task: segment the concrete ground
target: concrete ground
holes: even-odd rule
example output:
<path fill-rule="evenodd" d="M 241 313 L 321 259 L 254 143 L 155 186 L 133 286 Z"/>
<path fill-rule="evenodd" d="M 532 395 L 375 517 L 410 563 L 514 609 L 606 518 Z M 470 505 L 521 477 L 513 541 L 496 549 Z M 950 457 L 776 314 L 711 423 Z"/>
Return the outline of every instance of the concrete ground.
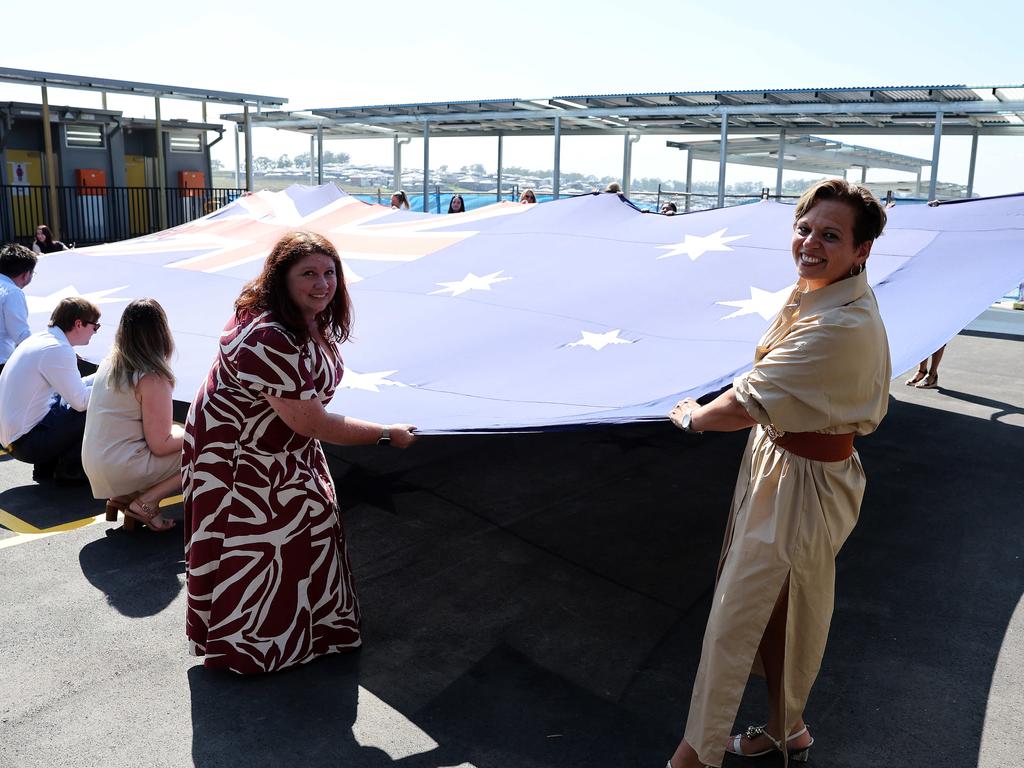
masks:
<path fill-rule="evenodd" d="M 50 531 L 103 512 L 84 489 L 46 489 L 31 482 L 28 465 L 0 461 L 0 611 L 0 766 L 325 766 L 661 768 L 681 735 L 743 435 L 686 436 L 664 423 L 551 434 L 425 438 L 410 452 L 369 449 L 335 451 L 334 462 L 364 616 L 364 648 L 353 655 L 321 659 L 297 670 L 253 679 L 207 671 L 185 652 L 182 538 L 99 521 L 69 530 Z M 806 714 L 816 739 L 810 765 L 838 767 L 1022 766 L 1020 733 L 1024 732 L 1024 512 L 1020 471 L 1024 436 L 1024 312 L 993 315 L 949 343 L 938 390 L 918 392 L 895 381 L 889 416 L 875 435 L 858 442 L 869 480 L 860 523 L 839 557 L 837 605 L 828 652 Z M 740 725 L 763 720 L 763 686 L 753 680 L 738 719 Z M 756 763 L 728 757 L 726 767 Z"/>

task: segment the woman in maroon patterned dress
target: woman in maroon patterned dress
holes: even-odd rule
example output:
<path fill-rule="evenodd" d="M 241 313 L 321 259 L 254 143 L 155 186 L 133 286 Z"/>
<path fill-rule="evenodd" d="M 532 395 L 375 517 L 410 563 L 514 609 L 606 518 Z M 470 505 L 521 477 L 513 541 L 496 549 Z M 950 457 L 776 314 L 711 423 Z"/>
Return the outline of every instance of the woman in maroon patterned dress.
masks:
<path fill-rule="evenodd" d="M 339 256 L 329 241 L 315 233 L 296 232 L 283 237 L 275 246 L 258 277 L 244 288 L 235 305 L 235 314 L 221 335 L 219 354 L 188 415 L 182 461 L 186 541 L 187 607 L 186 629 L 192 654 L 204 656 L 204 666 L 229 669 L 242 674 L 269 672 L 309 661 L 319 655 L 350 650 L 360 645 L 359 612 L 333 482 L 319 440 L 345 445 L 390 443 L 403 449 L 414 441 L 412 424 L 381 425 L 327 412 L 325 407 L 344 373 L 338 346 L 349 337 L 351 313 Z"/>

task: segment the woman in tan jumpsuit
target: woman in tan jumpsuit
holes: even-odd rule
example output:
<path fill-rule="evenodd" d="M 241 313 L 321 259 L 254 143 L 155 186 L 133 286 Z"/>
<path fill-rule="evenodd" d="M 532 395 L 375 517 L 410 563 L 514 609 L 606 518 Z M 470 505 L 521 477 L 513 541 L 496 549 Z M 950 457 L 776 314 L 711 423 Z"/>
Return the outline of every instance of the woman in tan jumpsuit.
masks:
<path fill-rule="evenodd" d="M 886 413 L 891 372 L 886 333 L 864 270 L 873 243 L 886 224 L 885 210 L 868 189 L 841 179 L 821 181 L 803 195 L 796 208 L 792 247 L 798 280 L 789 299 L 759 343 L 752 370 L 736 379 L 732 388 L 702 407 L 693 398 L 679 402 L 669 414 L 674 424 L 689 432 L 751 430 L 736 486 L 684 736 L 669 763 L 669 768 L 720 766 L 726 751 L 747 756 L 784 752 L 784 760 L 806 760 L 813 739 L 804 722 L 803 710 L 822 661 L 834 603 L 835 557 L 857 520 L 866 479 L 852 438 L 872 432 Z M 768 723 L 729 737 L 750 670 L 765 676 L 769 697 Z"/>

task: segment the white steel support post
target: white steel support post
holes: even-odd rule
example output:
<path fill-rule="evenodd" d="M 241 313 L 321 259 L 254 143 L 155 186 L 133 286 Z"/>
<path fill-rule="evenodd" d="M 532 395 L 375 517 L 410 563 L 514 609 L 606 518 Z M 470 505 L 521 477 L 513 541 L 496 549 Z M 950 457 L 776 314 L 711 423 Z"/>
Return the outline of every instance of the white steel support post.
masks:
<path fill-rule="evenodd" d="M 785 160 L 786 128 L 781 128 L 779 132 L 779 142 L 777 163 L 776 172 L 776 192 L 775 197 L 776 201 L 780 201 L 782 196 L 783 178 Z"/>
<path fill-rule="evenodd" d="M 622 194 L 627 197 L 629 196 L 631 181 L 631 169 L 632 145 L 639 141 L 641 136 L 636 136 L 626 133 L 624 144 L 624 155 L 622 189 Z"/>
<path fill-rule="evenodd" d="M 241 127 L 237 122 L 234 126 L 234 138 L 235 160 L 235 171 L 234 186 L 237 190 L 240 185 L 240 139 L 239 139 Z"/>
<path fill-rule="evenodd" d="M 423 197 L 422 208 L 423 212 L 428 212 L 429 208 L 429 138 L 430 130 L 428 121 L 424 120 L 423 133 Z"/>
<path fill-rule="evenodd" d="M 314 186 L 314 160 L 315 136 L 311 135 L 310 138 L 309 165 L 310 186 Z"/>
<path fill-rule="evenodd" d="M 254 184 L 253 179 L 252 146 L 252 128 L 250 111 L 247 103 L 244 109 L 244 132 L 245 166 L 246 190 L 252 193 Z"/>
<path fill-rule="evenodd" d="M 863 184 L 866 182 L 866 176 L 867 166 L 865 165 L 861 167 L 861 174 L 860 183 Z"/>
<path fill-rule="evenodd" d="M 624 134 L 623 159 L 622 184 L 622 194 L 628 198 L 629 192 L 631 169 L 631 134 L 628 132 Z"/>
<path fill-rule="evenodd" d="M 977 151 L 979 135 L 976 129 L 972 134 L 971 152 L 970 155 L 968 179 L 966 193 L 967 198 L 973 197 L 973 193 L 976 163 Z"/>
<path fill-rule="evenodd" d="M 686 188 L 685 186 L 686 195 L 684 212 L 688 213 L 691 209 L 692 179 L 693 158 L 691 149 L 687 149 L 686 176 Z"/>
<path fill-rule="evenodd" d="M 397 134 L 393 138 L 393 171 L 392 192 L 398 191 L 401 187 L 402 161 L 402 142 Z"/>
<path fill-rule="evenodd" d="M 497 148 L 497 183 L 496 202 L 502 202 L 502 187 L 503 165 L 503 134 L 498 134 L 497 139 L 498 143 Z"/>
<path fill-rule="evenodd" d="M 553 199 L 559 199 L 560 179 L 560 149 L 561 127 L 560 117 L 554 117 L 554 158 L 553 181 Z"/>
<path fill-rule="evenodd" d="M 943 116 L 943 112 L 940 110 L 936 112 L 932 159 L 928 198 L 929 201 L 936 199 L 937 181 L 940 147 L 941 143 Z"/>
<path fill-rule="evenodd" d="M 166 173 L 160 103 L 160 96 L 155 96 L 155 127 L 157 154 L 158 201 L 159 205 L 158 216 L 159 225 L 161 230 L 167 229 L 167 207 L 166 184 Z"/>
<path fill-rule="evenodd" d="M 922 172 L 920 168 L 919 168 L 916 175 L 915 192 L 915 197 L 920 198 L 921 194 L 921 180 Z"/>
<path fill-rule="evenodd" d="M 321 185 L 323 184 L 323 170 L 324 166 L 323 159 L 323 130 L 322 125 L 317 127 L 317 132 L 316 136 L 317 144 L 317 183 Z"/>
<path fill-rule="evenodd" d="M 718 187 L 718 194 L 717 207 L 722 208 L 724 205 L 727 159 L 728 125 L 728 112 L 723 110 L 721 117 L 720 160 Z"/>

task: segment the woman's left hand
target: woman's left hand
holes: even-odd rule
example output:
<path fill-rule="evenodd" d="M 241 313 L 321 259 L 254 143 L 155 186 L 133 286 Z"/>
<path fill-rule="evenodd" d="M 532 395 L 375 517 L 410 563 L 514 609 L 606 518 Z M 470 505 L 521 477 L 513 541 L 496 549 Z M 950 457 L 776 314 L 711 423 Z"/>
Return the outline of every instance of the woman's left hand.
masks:
<path fill-rule="evenodd" d="M 698 402 L 693 398 L 686 398 L 675 405 L 669 413 L 670 419 L 675 426 L 682 429 L 682 418 L 685 413 L 696 408 L 700 407 Z"/>

